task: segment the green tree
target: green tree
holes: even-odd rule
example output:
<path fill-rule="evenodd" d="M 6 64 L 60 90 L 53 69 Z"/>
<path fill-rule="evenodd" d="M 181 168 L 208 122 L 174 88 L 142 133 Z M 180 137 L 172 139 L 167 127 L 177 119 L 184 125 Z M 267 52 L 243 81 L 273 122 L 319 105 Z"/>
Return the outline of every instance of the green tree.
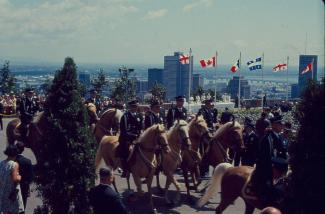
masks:
<path fill-rule="evenodd" d="M 94 184 L 95 178 L 95 171 L 94 162 L 96 145 L 87 123 L 88 119 L 87 113 L 80 96 L 80 86 L 77 77 L 76 66 L 72 58 L 67 57 L 65 61 L 63 68 L 57 71 L 49 92 L 44 108 L 44 116 L 48 126 L 44 130 L 42 142 L 39 143 L 39 148 L 38 163 L 39 175 L 37 176 L 38 190 L 43 200 L 43 208 L 38 210 L 38 214 L 42 211 L 56 214 L 67 213 L 87 214 L 91 212 L 88 196 L 89 190 Z"/>
<path fill-rule="evenodd" d="M 325 207 L 324 198 L 325 182 L 325 175 L 324 171 L 325 167 L 325 146 L 324 142 L 325 136 L 325 125 L 324 121 L 325 109 L 325 81 L 323 78 L 323 84 L 319 85 L 311 81 L 308 87 L 304 92 L 302 99 L 297 108 L 296 113 L 296 117 L 299 122 L 299 128 L 296 142 L 293 142 L 289 148 L 290 159 L 289 161 L 292 171 L 291 182 L 290 182 L 292 191 L 288 197 L 290 202 L 286 203 L 287 213 L 296 213 L 307 214 L 311 213 L 315 214 L 324 213 Z"/>
<path fill-rule="evenodd" d="M 120 77 L 117 81 L 114 82 L 113 88 L 112 92 L 111 97 L 121 101 L 124 101 L 125 103 L 130 100 L 134 99 L 136 96 L 135 89 L 135 85 L 134 80 L 130 79 L 130 74 L 135 70 L 124 67 L 123 67 L 119 69 Z"/>
<path fill-rule="evenodd" d="M 108 85 L 108 80 L 106 80 L 106 75 L 103 70 L 104 69 L 100 69 L 100 70 L 97 77 L 92 81 L 92 85 L 94 89 L 100 93 L 104 87 Z"/>
<path fill-rule="evenodd" d="M 1 70 L 0 71 L 0 89 L 2 93 L 8 93 L 15 90 L 16 83 L 16 79 L 12 73 L 11 74 L 10 68 L 9 61 L 5 61 L 5 62 Z"/>
<path fill-rule="evenodd" d="M 166 96 L 166 88 L 162 85 L 156 82 L 155 83 L 152 88 L 149 92 L 152 94 L 154 99 L 159 99 L 160 101 L 164 101 Z"/>

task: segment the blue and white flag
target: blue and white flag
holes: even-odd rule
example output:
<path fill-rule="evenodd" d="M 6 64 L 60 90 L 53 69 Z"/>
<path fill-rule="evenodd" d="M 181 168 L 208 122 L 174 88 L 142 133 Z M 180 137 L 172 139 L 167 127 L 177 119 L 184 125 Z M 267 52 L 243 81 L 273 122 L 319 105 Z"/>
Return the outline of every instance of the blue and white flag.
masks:
<path fill-rule="evenodd" d="M 248 60 L 247 65 L 250 71 L 256 70 L 258 69 L 262 69 L 262 57 L 259 57 L 254 60 L 249 61 Z"/>

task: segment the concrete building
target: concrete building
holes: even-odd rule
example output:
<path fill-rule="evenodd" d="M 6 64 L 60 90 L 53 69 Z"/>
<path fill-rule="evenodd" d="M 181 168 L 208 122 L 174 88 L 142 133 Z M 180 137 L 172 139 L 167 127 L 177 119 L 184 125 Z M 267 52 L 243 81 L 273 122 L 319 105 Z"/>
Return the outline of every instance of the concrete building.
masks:
<path fill-rule="evenodd" d="M 167 92 L 165 97 L 169 100 L 173 100 L 175 96 L 182 95 L 188 97 L 189 85 L 189 64 L 181 64 L 179 60 L 179 58 L 182 53 L 180 52 L 175 52 L 173 56 L 165 56 L 164 59 L 164 87 L 165 85 Z M 193 61 L 193 55 L 191 61 L 192 63 Z M 193 68 L 193 62 L 192 66 Z"/>
<path fill-rule="evenodd" d="M 192 91 L 196 91 L 198 87 L 203 87 L 204 79 L 202 75 L 200 74 L 193 74 L 192 82 L 193 81 L 192 87 Z"/>
<path fill-rule="evenodd" d="M 227 91 L 230 95 L 232 100 L 236 98 L 238 94 L 239 84 L 239 78 L 238 76 L 234 76 L 232 80 L 229 81 L 227 88 Z M 246 81 L 241 75 L 240 85 L 241 87 L 240 93 L 240 97 L 245 99 L 249 99 L 250 97 L 250 86 L 247 79 Z"/>

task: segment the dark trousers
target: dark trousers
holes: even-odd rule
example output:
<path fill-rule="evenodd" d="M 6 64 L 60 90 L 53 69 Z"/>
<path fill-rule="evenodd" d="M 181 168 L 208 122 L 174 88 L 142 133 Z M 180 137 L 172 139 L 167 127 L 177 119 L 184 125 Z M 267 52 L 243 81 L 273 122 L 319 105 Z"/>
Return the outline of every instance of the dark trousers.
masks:
<path fill-rule="evenodd" d="M 3 119 L 2 121 L 3 117 L 1 113 L 0 114 L 0 129 L 3 130 Z"/>
<path fill-rule="evenodd" d="M 21 192 L 24 206 L 25 209 L 26 207 L 27 199 L 29 195 L 30 188 L 29 184 L 25 184 L 21 183 L 20 188 L 21 188 Z"/>

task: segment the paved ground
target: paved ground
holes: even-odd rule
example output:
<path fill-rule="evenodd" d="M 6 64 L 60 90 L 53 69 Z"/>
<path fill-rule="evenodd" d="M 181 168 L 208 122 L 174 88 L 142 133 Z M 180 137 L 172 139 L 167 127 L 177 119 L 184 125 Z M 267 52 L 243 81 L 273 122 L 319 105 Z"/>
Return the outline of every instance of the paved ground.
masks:
<path fill-rule="evenodd" d="M 192 204 L 187 202 L 186 197 L 185 185 L 184 185 L 182 176 L 176 175 L 177 178 L 181 185 L 182 194 L 182 198 L 180 203 L 174 206 L 168 207 L 164 204 L 163 194 L 160 194 L 157 188 L 153 188 L 154 196 L 154 203 L 158 213 L 171 214 L 183 213 L 187 214 L 202 213 L 210 214 L 214 213 L 215 208 L 220 200 L 219 194 L 209 201 L 211 202 L 203 208 L 198 210 Z M 147 213 L 148 207 L 148 197 L 144 197 L 135 202 L 128 202 L 125 198 L 125 202 L 132 212 L 138 214 L 143 214 Z M 35 190 L 35 184 L 32 187 L 32 193 L 27 203 L 26 214 L 31 214 L 36 207 L 42 203 L 39 197 L 37 197 L 37 193 Z M 224 214 L 239 214 L 244 213 L 244 201 L 240 198 L 235 201 L 234 205 L 230 206 L 225 210 Z M 128 195 L 126 180 L 121 178 L 119 174 L 116 175 L 116 180 L 118 187 L 119 192 L 124 196 Z M 4 160 L 5 156 L 2 151 L 5 149 L 6 141 L 5 131 L 0 131 L 0 160 Z M 26 149 L 24 155 L 31 159 L 34 164 L 36 163 L 35 157 L 31 151 L 32 150 Z M 193 201 L 198 200 L 202 194 L 193 192 L 192 196 Z M 165 184 L 165 175 L 160 175 L 161 184 Z M 175 190 L 172 185 L 170 196 L 172 198 L 175 194 Z M 4 121 L 4 127 L 6 127 L 8 122 L 12 119 L 5 118 Z M 199 189 L 207 184 L 208 180 L 204 180 L 200 186 Z M 131 188 L 135 190 L 135 186 L 131 178 Z M 146 192 L 146 185 L 143 185 L 143 188 Z M 255 214 L 260 213 L 256 209 L 254 213 Z M 156 187 L 156 183 L 154 180 L 153 186 Z"/>

